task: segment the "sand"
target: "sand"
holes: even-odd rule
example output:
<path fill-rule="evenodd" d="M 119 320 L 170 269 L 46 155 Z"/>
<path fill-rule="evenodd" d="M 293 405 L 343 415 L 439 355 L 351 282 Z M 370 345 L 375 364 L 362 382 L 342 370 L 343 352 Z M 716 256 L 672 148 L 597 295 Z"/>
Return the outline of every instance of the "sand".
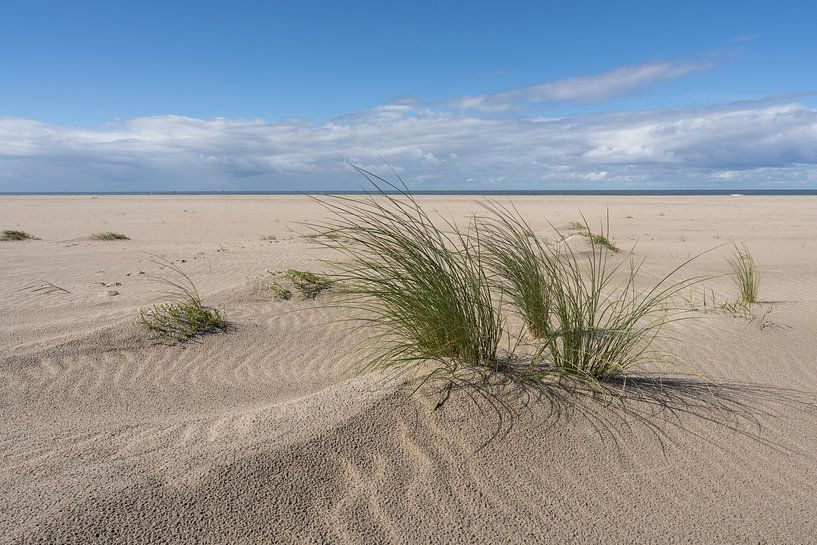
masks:
<path fill-rule="evenodd" d="M 330 293 L 312 301 L 273 301 L 256 287 L 263 271 L 291 268 L 328 272 L 324 252 L 299 235 L 298 222 L 319 219 L 322 210 L 306 197 L 73 196 L 0 198 L 0 229 L 23 229 L 42 240 L 0 243 L 0 543 L 735 543 L 814 543 L 817 539 L 817 432 L 817 361 L 817 197 L 521 197 L 512 199 L 542 236 L 579 218 L 580 210 L 594 223 L 609 209 L 615 242 L 647 258 L 645 276 L 653 279 L 690 255 L 733 239 L 747 242 L 762 270 L 761 301 L 747 318 L 712 311 L 678 324 L 661 347 L 676 353 L 680 365 L 647 370 L 664 385 L 632 381 L 642 398 L 620 406 L 568 395 L 546 400 L 503 399 L 496 407 L 458 391 L 435 413 L 429 398 L 374 375 L 355 374 L 354 337 L 347 336 Z M 232 330 L 175 346 L 154 341 L 136 323 L 137 308 L 156 300 L 149 252 L 175 260 L 195 280 L 207 303 L 223 308 Z M 480 207 L 472 197 L 423 197 L 426 207 L 461 220 Z M 727 250 L 721 248 L 693 262 L 687 274 L 723 274 Z M 95 241 L 88 237 L 99 231 L 119 231 L 131 237 L 128 241 Z M 733 292 L 727 278 L 708 283 L 722 300 Z M 70 293 L 34 291 L 46 281 Z"/>

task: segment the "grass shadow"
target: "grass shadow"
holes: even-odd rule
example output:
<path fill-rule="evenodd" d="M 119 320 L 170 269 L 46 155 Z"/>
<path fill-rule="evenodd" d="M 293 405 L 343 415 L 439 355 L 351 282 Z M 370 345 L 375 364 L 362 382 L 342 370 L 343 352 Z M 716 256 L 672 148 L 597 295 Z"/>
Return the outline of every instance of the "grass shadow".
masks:
<path fill-rule="evenodd" d="M 587 422 L 598 437 L 621 452 L 621 445 L 627 433 L 646 432 L 659 443 L 664 455 L 670 445 L 679 446 L 679 436 L 691 435 L 721 450 L 725 447 L 696 431 L 691 425 L 696 420 L 721 430 L 735 433 L 767 447 L 786 454 L 804 454 L 764 434 L 764 422 L 773 421 L 786 422 L 785 413 L 798 412 L 804 415 L 817 416 L 817 393 L 757 383 L 708 379 L 692 375 L 652 376 L 635 376 L 613 379 L 605 383 L 603 391 L 570 381 L 544 381 L 531 379 L 530 366 L 520 363 L 490 377 L 463 378 L 454 384 L 450 395 L 466 395 L 482 414 L 491 416 L 489 436 L 477 450 L 506 437 L 522 416 L 534 417 L 531 430 L 546 431 L 561 423 L 577 419 Z"/>

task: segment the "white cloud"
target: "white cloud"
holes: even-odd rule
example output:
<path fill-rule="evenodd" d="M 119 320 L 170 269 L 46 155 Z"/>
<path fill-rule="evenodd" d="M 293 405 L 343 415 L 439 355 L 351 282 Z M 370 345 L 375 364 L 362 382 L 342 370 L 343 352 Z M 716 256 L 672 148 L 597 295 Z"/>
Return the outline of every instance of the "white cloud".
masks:
<path fill-rule="evenodd" d="M 260 190 L 354 188 L 360 181 L 346 162 L 377 167 L 387 160 L 416 188 L 509 187 L 675 187 L 738 183 L 746 188 L 779 182 L 817 185 L 817 110 L 799 104 L 758 102 L 706 108 L 604 114 L 553 119 L 491 118 L 472 113 L 453 113 L 410 104 L 388 105 L 319 124 L 305 120 L 272 122 L 218 118 L 206 120 L 177 116 L 143 117 L 94 129 L 64 127 L 26 119 L 0 118 L 0 191 L 246 189 Z"/>
<path fill-rule="evenodd" d="M 475 109 L 486 113 L 507 111 L 526 103 L 559 102 L 601 102 L 631 92 L 647 85 L 670 80 L 709 68 L 708 64 L 677 61 L 673 62 L 654 62 L 621 67 L 599 74 L 565 79 L 526 87 L 522 87 L 496 93 L 476 96 L 466 96 L 451 101 L 450 105 L 462 109 Z"/>

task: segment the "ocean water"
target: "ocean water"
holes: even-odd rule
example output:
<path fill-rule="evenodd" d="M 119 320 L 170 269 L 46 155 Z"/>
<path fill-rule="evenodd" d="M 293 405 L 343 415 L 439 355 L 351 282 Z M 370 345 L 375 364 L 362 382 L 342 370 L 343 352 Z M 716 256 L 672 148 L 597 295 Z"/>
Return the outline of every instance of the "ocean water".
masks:
<path fill-rule="evenodd" d="M 411 194 L 431 196 L 439 195 L 466 196 L 630 196 L 727 196 L 731 195 L 764 196 L 794 196 L 817 195 L 817 189 L 782 189 L 778 190 L 740 189 L 672 189 L 650 190 L 511 190 L 413 190 Z M 10 196 L 65 195 L 70 196 L 123 195 L 191 195 L 235 195 L 239 196 L 258 195 L 319 195 L 324 194 L 347 195 L 363 195 L 369 193 L 358 190 L 328 190 L 326 191 L 134 191 L 100 192 L 0 192 L 0 196 Z M 392 195 L 398 192 L 385 192 Z"/>

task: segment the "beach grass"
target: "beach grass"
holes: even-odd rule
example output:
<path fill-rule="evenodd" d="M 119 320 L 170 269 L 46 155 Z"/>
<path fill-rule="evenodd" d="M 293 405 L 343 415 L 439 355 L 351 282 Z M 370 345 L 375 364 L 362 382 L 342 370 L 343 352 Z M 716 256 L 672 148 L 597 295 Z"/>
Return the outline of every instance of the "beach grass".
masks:
<path fill-rule="evenodd" d="M 732 271 L 732 276 L 738 291 L 738 302 L 742 305 L 746 306 L 757 302 L 759 285 L 759 270 L 750 251 L 745 244 L 733 243 L 733 255 L 728 258 L 728 262 Z"/>
<path fill-rule="evenodd" d="M 95 233 L 92 235 L 92 239 L 104 241 L 125 240 L 129 240 L 129 237 L 121 233 L 115 232 L 102 232 L 98 233 Z"/>
<path fill-rule="evenodd" d="M 164 258 L 154 256 L 152 261 L 168 273 L 164 276 L 152 275 L 148 278 L 166 287 L 163 293 L 167 301 L 139 310 L 139 322 L 144 328 L 158 336 L 179 342 L 183 342 L 200 335 L 226 329 L 226 323 L 220 310 L 204 306 L 198 291 L 191 278 L 172 262 Z"/>
<path fill-rule="evenodd" d="M 273 296 L 273 298 L 280 300 L 289 300 L 292 295 L 292 291 L 282 284 L 279 280 L 279 273 L 268 272 L 265 276 L 261 278 L 259 285 L 260 289 Z"/>
<path fill-rule="evenodd" d="M 492 203 L 487 207 L 494 213 L 492 218 L 481 218 L 481 240 L 485 249 L 485 263 L 499 280 L 498 287 L 524 321 L 528 333 L 534 337 L 541 337 L 547 334 L 551 308 L 549 279 L 546 267 L 544 242 L 536 236 L 530 236 L 531 228 L 516 211 Z"/>
<path fill-rule="evenodd" d="M 355 311 L 354 322 L 369 340 L 363 370 L 375 370 L 402 375 L 409 374 L 420 378 L 417 388 L 430 381 L 440 381 L 440 399 L 463 374 L 484 376 L 502 367 L 498 349 L 503 333 L 503 321 L 484 266 L 479 234 L 476 230 L 467 232 L 447 221 L 445 230 L 436 226 L 429 215 L 403 186 L 397 186 L 368 171 L 355 167 L 368 181 L 375 190 L 367 196 L 330 196 L 314 197 L 331 215 L 331 219 L 310 226 L 318 235 L 315 240 L 343 256 L 336 262 L 345 295 L 339 304 Z"/>
<path fill-rule="evenodd" d="M 590 241 L 592 245 L 602 247 L 609 251 L 616 253 L 620 252 L 620 248 L 615 245 L 605 234 L 601 233 L 592 233 L 589 230 L 581 235 L 585 236 Z"/>
<path fill-rule="evenodd" d="M 515 305 L 529 324 L 534 323 L 539 345 L 533 358 L 543 376 L 569 377 L 595 387 L 622 375 L 635 366 L 657 360 L 659 354 L 650 348 L 663 327 L 679 315 L 670 313 L 666 304 L 671 297 L 705 278 L 695 277 L 676 281 L 672 280 L 680 270 L 697 256 L 686 261 L 658 281 L 644 288 L 638 288 L 639 273 L 644 260 L 636 261 L 632 253 L 614 264 L 610 259 L 613 252 L 608 245 L 589 237 L 591 252 L 579 254 L 566 244 L 539 244 L 532 246 L 518 236 L 529 228 L 522 217 L 505 209 L 493 208 L 494 218 L 489 221 L 496 243 L 488 246 L 494 255 L 490 261 L 514 292 L 509 295 L 509 301 Z M 606 241 L 610 222 L 601 234 Z M 539 312 L 539 316 L 527 317 L 532 311 Z M 535 282 L 528 277 L 539 275 Z"/>
<path fill-rule="evenodd" d="M 38 238 L 26 232 L 19 230 L 3 230 L 0 234 L 0 240 L 7 241 L 35 240 Z"/>
<path fill-rule="evenodd" d="M 568 231 L 580 231 L 580 235 L 588 239 L 593 244 L 604 247 L 613 252 L 619 252 L 620 250 L 608 237 L 604 232 L 598 233 L 592 232 L 587 221 L 583 218 L 583 222 L 575 221 L 568 222 Z"/>
<path fill-rule="evenodd" d="M 287 269 L 283 274 L 294 286 L 301 294 L 304 299 L 314 299 L 322 292 L 332 287 L 334 282 L 331 278 L 310 272 L 291 269 Z"/>

